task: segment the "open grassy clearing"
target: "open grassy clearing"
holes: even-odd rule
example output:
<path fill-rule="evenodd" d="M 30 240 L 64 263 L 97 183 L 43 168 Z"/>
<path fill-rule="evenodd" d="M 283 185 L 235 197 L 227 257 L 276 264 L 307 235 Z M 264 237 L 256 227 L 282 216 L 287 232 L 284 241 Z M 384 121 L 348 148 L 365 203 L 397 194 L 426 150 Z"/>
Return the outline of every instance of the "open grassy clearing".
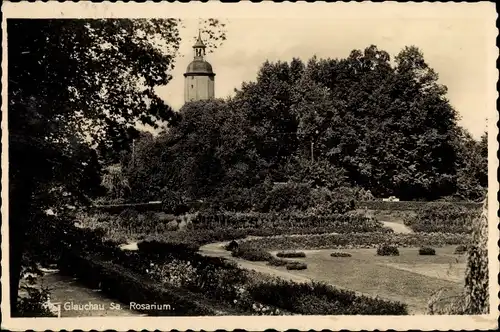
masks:
<path fill-rule="evenodd" d="M 307 270 L 288 272 L 298 276 L 307 277 L 313 280 L 323 281 L 343 288 L 347 288 L 365 294 L 408 303 L 410 313 L 417 314 L 425 313 L 428 301 L 435 292 L 443 288 L 445 296 L 452 296 L 457 295 L 462 291 L 465 267 L 465 256 L 452 255 L 456 246 L 449 246 L 441 248 L 436 248 L 436 256 L 418 256 L 418 248 L 400 248 L 400 256 L 376 256 L 376 249 L 357 249 L 341 250 L 352 254 L 351 258 L 330 257 L 332 250 L 304 250 L 307 258 L 293 258 L 307 263 Z M 284 270 L 280 266 L 274 269 Z"/>

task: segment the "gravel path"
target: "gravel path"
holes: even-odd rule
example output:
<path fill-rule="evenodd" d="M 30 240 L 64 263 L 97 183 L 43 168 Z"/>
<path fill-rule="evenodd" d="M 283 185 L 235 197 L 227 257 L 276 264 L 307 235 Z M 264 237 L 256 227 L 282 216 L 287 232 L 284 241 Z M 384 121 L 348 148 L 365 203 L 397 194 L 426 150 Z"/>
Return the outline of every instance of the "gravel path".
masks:
<path fill-rule="evenodd" d="M 393 222 L 385 221 L 381 221 L 384 225 L 386 227 L 393 229 L 393 230 L 395 233 L 399 233 L 408 234 L 413 233 L 413 230 L 402 223 Z"/>

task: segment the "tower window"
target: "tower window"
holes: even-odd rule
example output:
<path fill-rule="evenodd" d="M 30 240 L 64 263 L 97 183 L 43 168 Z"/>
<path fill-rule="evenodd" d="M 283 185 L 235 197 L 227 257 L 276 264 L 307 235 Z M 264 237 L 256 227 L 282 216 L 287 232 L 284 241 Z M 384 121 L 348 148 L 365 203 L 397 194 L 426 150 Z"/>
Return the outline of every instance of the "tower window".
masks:
<path fill-rule="evenodd" d="M 194 85 L 191 85 L 191 88 L 194 88 Z"/>

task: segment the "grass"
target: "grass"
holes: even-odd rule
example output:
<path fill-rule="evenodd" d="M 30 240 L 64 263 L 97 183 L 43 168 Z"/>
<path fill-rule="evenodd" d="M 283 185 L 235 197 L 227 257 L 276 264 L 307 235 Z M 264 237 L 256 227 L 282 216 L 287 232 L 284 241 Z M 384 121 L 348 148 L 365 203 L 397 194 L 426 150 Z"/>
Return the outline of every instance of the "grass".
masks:
<path fill-rule="evenodd" d="M 404 302 L 408 304 L 411 313 L 425 314 L 429 298 L 440 289 L 448 296 L 459 295 L 463 288 L 463 280 L 465 265 L 465 258 L 453 254 L 455 246 L 449 246 L 441 248 L 436 248 L 437 256 L 420 256 L 417 248 L 400 248 L 400 256 L 376 256 L 376 249 L 356 249 L 344 250 L 353 256 L 347 260 L 330 258 L 331 250 L 317 250 L 309 252 L 303 262 L 307 264 L 307 269 L 299 271 L 288 271 L 294 274 L 329 283 L 339 287 L 356 291 L 372 296 L 378 296 L 391 300 Z"/>

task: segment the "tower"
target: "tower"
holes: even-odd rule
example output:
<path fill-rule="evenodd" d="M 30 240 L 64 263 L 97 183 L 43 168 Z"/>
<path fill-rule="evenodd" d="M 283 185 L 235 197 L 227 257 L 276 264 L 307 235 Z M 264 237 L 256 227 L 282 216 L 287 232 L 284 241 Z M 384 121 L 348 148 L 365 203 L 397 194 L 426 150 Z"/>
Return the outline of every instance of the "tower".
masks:
<path fill-rule="evenodd" d="M 215 74 L 213 73 L 212 66 L 208 62 L 204 60 L 205 52 L 206 47 L 201 38 L 201 33 L 199 33 L 198 39 L 193 46 L 194 52 L 194 60 L 189 64 L 185 73 L 184 72 L 185 81 L 184 102 L 210 99 L 214 98 L 214 80 Z"/>

